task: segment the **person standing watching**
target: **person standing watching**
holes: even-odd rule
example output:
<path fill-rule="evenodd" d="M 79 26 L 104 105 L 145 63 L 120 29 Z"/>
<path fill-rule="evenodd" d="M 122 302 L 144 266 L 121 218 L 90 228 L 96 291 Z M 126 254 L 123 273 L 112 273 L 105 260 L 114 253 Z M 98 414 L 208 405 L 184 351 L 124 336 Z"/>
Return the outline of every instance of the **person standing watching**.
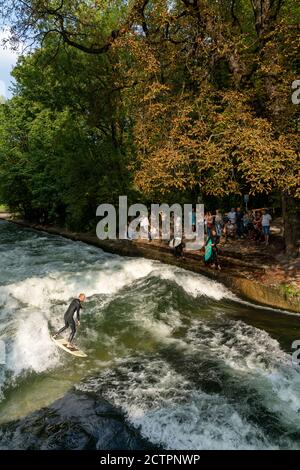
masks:
<path fill-rule="evenodd" d="M 237 207 L 236 216 L 236 220 L 237 234 L 240 239 L 243 235 L 244 231 L 244 226 L 243 221 L 244 213 L 242 212 L 240 207 Z"/>
<path fill-rule="evenodd" d="M 263 210 L 262 221 L 262 227 L 266 245 L 269 245 L 270 227 L 270 222 L 272 221 L 272 217 L 271 216 L 268 212 L 269 211 L 265 209 Z"/>

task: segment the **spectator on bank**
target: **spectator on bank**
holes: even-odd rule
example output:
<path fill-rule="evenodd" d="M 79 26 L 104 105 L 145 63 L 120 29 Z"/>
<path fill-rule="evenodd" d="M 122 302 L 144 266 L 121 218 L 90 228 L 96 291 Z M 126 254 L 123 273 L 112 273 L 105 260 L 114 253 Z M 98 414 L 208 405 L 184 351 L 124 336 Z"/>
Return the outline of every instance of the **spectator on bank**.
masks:
<path fill-rule="evenodd" d="M 237 224 L 236 223 L 236 213 L 235 208 L 231 208 L 231 210 L 227 215 L 228 218 L 230 223 L 233 225 Z"/>
<path fill-rule="evenodd" d="M 192 209 L 191 217 L 190 222 L 190 223 L 192 227 L 192 232 L 196 232 L 196 210 L 194 206 Z"/>
<path fill-rule="evenodd" d="M 227 217 L 224 217 L 224 223 L 223 227 L 222 232 L 223 235 L 225 240 L 224 241 L 225 245 L 227 241 L 227 227 L 228 221 Z"/>
<path fill-rule="evenodd" d="M 260 211 L 258 211 L 255 213 L 255 217 L 253 223 L 253 230 L 252 239 L 254 239 L 256 241 L 260 241 L 262 237 L 262 215 Z"/>
<path fill-rule="evenodd" d="M 250 234 L 253 229 L 253 217 L 251 211 L 249 211 L 244 214 L 243 219 L 244 233 L 248 235 Z"/>
<path fill-rule="evenodd" d="M 151 241 L 151 239 L 149 227 L 149 221 L 147 216 L 146 215 L 142 215 L 140 220 L 141 234 L 140 232 L 141 237 L 143 237 L 147 236 L 148 240 Z"/>
<path fill-rule="evenodd" d="M 174 231 L 173 233 L 175 238 L 178 238 L 180 234 L 180 237 L 182 237 L 182 220 L 181 216 L 177 215 L 178 216 L 174 216 Z"/>
<path fill-rule="evenodd" d="M 219 255 L 219 250 L 218 245 L 220 241 L 220 237 L 217 234 L 216 230 L 214 228 L 212 231 L 213 253 L 214 253 L 213 257 L 213 260 L 214 262 L 212 266 L 213 268 L 215 264 L 215 267 L 220 270 L 221 270 L 221 268 L 218 255 Z"/>
<path fill-rule="evenodd" d="M 224 223 L 223 231 L 225 238 L 225 243 L 227 242 L 227 238 L 230 237 L 235 238 L 236 230 L 236 212 L 234 208 L 232 208 L 230 212 L 229 212 L 225 215 L 223 219 Z"/>
<path fill-rule="evenodd" d="M 236 232 L 239 238 L 240 238 L 243 236 L 244 232 L 244 226 L 243 221 L 244 213 L 242 212 L 240 207 L 237 207 L 236 214 Z"/>
<path fill-rule="evenodd" d="M 183 254 L 184 244 L 181 238 L 174 238 L 170 240 L 169 245 L 169 246 L 173 251 L 175 257 L 178 258 L 182 257 L 183 259 Z"/>
<path fill-rule="evenodd" d="M 211 236 L 211 232 L 214 226 L 214 216 L 210 213 L 212 212 L 208 212 L 206 216 L 206 222 L 207 232 L 207 236 L 209 237 Z"/>
<path fill-rule="evenodd" d="M 266 245 L 269 245 L 270 228 L 270 224 L 272 220 L 272 218 L 267 209 L 265 209 L 263 210 L 262 221 L 262 229 Z"/>
<path fill-rule="evenodd" d="M 213 228 L 211 231 L 211 233 L 206 242 L 206 244 L 205 263 L 211 265 L 212 268 L 216 268 L 220 270 L 221 268 L 219 261 L 218 255 L 219 253 L 218 245 L 220 240 L 218 236 L 217 235 L 216 230 Z"/>
<path fill-rule="evenodd" d="M 139 238 L 139 234 L 136 230 L 131 227 L 131 223 L 134 219 L 134 217 L 131 217 L 130 219 L 129 217 L 128 228 L 127 234 L 128 240 L 135 240 Z"/>
<path fill-rule="evenodd" d="M 229 219 L 226 225 L 226 229 L 227 237 L 230 237 L 234 239 L 236 238 L 236 224 L 233 224 Z"/>
<path fill-rule="evenodd" d="M 222 233 L 222 230 L 224 225 L 223 218 L 222 214 L 220 210 L 216 210 L 215 221 L 215 226 L 216 232 L 218 237 L 221 237 Z"/>

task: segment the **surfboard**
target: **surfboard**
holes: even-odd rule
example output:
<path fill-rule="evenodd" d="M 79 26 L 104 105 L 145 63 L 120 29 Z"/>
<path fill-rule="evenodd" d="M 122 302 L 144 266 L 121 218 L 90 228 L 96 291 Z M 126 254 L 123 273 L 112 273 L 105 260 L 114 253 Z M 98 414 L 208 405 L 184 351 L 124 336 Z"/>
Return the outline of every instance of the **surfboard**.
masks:
<path fill-rule="evenodd" d="M 51 336 L 52 341 L 59 347 L 65 351 L 77 357 L 87 357 L 87 355 L 85 353 L 74 346 L 73 345 L 72 349 L 67 347 L 68 342 L 64 339 L 55 339 L 55 338 Z"/>

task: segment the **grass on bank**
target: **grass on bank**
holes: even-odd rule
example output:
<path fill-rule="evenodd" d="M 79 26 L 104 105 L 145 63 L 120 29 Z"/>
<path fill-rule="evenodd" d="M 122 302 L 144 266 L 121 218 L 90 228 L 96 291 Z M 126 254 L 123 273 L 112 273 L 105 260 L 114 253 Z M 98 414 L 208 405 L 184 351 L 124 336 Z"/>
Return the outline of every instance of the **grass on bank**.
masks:
<path fill-rule="evenodd" d="M 293 285 L 289 284 L 281 284 L 280 288 L 281 288 L 282 293 L 288 298 L 300 298 L 300 289 Z"/>

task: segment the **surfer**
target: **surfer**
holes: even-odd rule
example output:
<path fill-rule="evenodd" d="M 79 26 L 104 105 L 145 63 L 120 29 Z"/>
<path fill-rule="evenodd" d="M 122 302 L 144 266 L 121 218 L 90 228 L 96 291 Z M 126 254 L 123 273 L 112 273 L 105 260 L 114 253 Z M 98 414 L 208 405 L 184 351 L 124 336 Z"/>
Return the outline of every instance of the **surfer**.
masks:
<path fill-rule="evenodd" d="M 73 299 L 66 312 L 64 316 L 65 325 L 52 337 L 55 339 L 62 333 L 69 328 L 71 328 L 71 332 L 68 341 L 67 347 L 72 349 L 72 344 L 74 337 L 76 333 L 76 326 L 80 326 L 80 309 L 82 308 L 82 304 L 86 299 L 85 294 L 81 293 L 77 299 Z M 76 312 L 76 322 L 75 324 L 74 315 Z"/>

